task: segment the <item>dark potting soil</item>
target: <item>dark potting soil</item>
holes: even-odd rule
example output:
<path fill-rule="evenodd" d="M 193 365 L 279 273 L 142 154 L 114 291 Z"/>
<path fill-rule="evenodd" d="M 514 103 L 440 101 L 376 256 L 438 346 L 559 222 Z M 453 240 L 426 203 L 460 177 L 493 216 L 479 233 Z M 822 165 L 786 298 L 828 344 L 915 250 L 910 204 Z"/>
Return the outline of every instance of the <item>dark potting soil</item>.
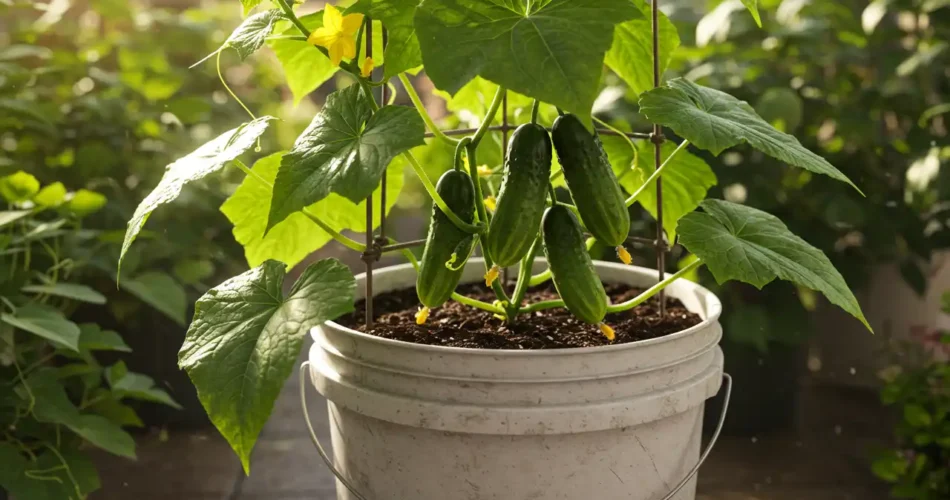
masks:
<path fill-rule="evenodd" d="M 660 337 L 686 329 L 701 322 L 698 315 L 687 310 L 679 300 L 667 297 L 667 315 L 661 318 L 658 314 L 659 301 L 655 296 L 632 310 L 607 315 L 604 321 L 616 331 L 615 341 L 610 342 L 597 328 L 576 318 L 563 308 L 553 309 L 520 315 L 514 323 L 508 324 L 489 313 L 450 300 L 442 306 L 432 310 L 425 325 L 416 325 L 415 316 L 420 306 L 414 287 L 378 295 L 373 303 L 376 317 L 373 328 L 367 332 L 364 323 L 365 301 L 358 301 L 354 313 L 336 320 L 341 324 L 379 337 L 421 344 L 457 347 L 491 349 L 546 349 L 587 347 L 626 343 Z M 606 284 L 606 290 L 614 304 L 636 297 L 642 290 L 619 284 Z M 461 286 L 458 293 L 490 303 L 495 299 L 494 294 L 481 283 Z M 553 285 L 549 283 L 529 290 L 526 296 L 526 303 L 557 299 Z"/>

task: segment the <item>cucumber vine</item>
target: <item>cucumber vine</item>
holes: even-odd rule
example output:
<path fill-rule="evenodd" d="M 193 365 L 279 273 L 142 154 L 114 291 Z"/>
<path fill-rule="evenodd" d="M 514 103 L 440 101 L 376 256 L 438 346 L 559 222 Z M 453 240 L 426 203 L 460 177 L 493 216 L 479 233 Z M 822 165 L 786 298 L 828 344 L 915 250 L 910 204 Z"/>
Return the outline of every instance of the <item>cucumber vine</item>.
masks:
<path fill-rule="evenodd" d="M 511 322 L 545 309 L 566 308 L 586 323 L 598 325 L 608 343 L 615 339 L 607 315 L 633 309 L 658 293 L 662 315 L 664 288 L 705 265 L 717 281 L 739 280 L 761 287 L 778 278 L 818 291 L 867 325 L 856 299 L 826 256 L 793 234 L 774 216 L 742 205 L 705 198 L 716 177 L 689 146 L 716 154 L 742 143 L 787 164 L 854 185 L 832 165 L 755 114 L 751 107 L 727 94 L 681 78 L 662 79 L 668 59 L 659 56 L 680 43 L 667 32 L 660 47 L 660 25 L 675 36 L 675 28 L 659 10 L 657 0 L 562 0 L 514 2 L 479 0 L 360 1 L 342 11 L 329 6 L 322 12 L 300 17 L 288 0 L 272 0 L 277 8 L 268 10 L 264 1 L 225 42 L 243 58 L 269 43 L 298 44 L 297 56 L 330 75 L 341 70 L 353 84 L 334 92 L 288 152 L 276 153 L 280 160 L 248 167 L 239 160 L 261 136 L 272 118 L 262 117 L 226 133 L 171 166 L 158 188 L 140 205 L 125 237 L 123 255 L 153 210 L 177 197 L 183 185 L 234 164 L 247 174 L 245 182 L 266 188 L 267 197 L 231 209 L 241 243 L 270 258 L 203 296 L 182 349 L 182 362 L 205 401 L 215 400 L 210 416 L 247 465 L 250 448 L 268 413 L 257 407 L 271 403 L 297 356 L 258 351 L 242 354 L 248 363 L 223 363 L 235 350 L 284 342 L 288 353 L 299 349 L 307 328 L 351 311 L 356 280 L 341 263 L 329 258 L 308 266 L 287 299 L 275 292 L 263 297 L 262 290 L 279 290 L 287 268 L 300 262 L 281 258 L 302 232 L 319 232 L 322 243 L 297 254 L 311 252 L 331 239 L 363 254 L 365 296 L 373 297 L 373 266 L 383 253 L 400 251 L 417 269 L 416 287 L 421 305 L 416 321 L 424 324 L 431 309 L 453 300 Z M 385 234 L 387 171 L 408 164 L 434 203 L 425 241 L 395 242 Z M 626 244 L 647 242 L 656 249 L 658 282 L 633 299 L 611 305 L 589 254 L 596 242 L 614 248 L 620 261 L 631 262 Z M 619 76 L 653 74 L 652 88 L 627 80 L 650 131 L 628 131 L 629 124 L 591 113 L 605 65 Z M 428 113 L 409 76 L 421 66 L 434 86 L 483 114 L 476 128 L 442 130 Z M 486 282 L 496 297 L 492 304 L 456 292 L 466 261 L 477 246 L 483 251 Z M 435 185 L 413 151 L 427 145 L 425 138 L 456 153 Z M 637 202 L 656 219 L 656 238 L 632 237 L 628 208 Z M 527 289 L 552 280 L 561 298 L 525 304 Z M 696 257 L 675 273 L 667 274 L 666 254 L 676 246 Z M 372 68 L 375 22 L 386 32 L 382 68 Z M 501 167 L 479 165 L 478 154 L 491 155 L 486 138 L 497 141 L 502 143 Z M 395 79 L 400 82 L 413 107 L 394 105 L 386 95 Z M 280 329 L 270 319 L 299 313 L 306 308 L 306 321 Z M 243 376 L 255 385 L 230 393 L 217 382 Z M 543 250 L 549 268 L 532 276 L 533 263 Z M 366 232 L 364 244 L 341 234 L 344 228 Z M 509 288 L 504 268 L 520 264 L 513 288 Z M 615 36 L 615 32 L 652 32 L 652 37 Z M 420 263 L 407 249 L 425 243 Z M 372 299 L 367 301 L 366 328 L 373 327 Z M 559 200 L 557 188 L 571 193 L 572 205 Z M 525 43 L 514 53 L 507 41 L 518 38 Z"/>

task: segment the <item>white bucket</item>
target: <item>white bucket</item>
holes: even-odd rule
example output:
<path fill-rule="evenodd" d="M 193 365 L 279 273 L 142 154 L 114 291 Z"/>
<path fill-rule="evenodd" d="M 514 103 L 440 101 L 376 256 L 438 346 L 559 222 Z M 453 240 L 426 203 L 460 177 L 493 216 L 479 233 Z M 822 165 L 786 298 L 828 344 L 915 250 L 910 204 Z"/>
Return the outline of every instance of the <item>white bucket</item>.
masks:
<path fill-rule="evenodd" d="M 705 321 L 679 333 L 634 343 L 590 348 L 539 350 L 484 350 L 421 345 L 373 337 L 331 322 L 312 330 L 315 343 L 310 353 L 312 382 L 328 400 L 334 459 L 340 471 L 364 497 L 373 500 L 591 500 L 660 500 L 696 465 L 700 450 L 703 401 L 719 392 L 724 362 L 719 348 L 721 303 L 711 292 L 691 282 L 680 279 L 666 289 Z M 601 262 L 594 263 L 605 281 L 647 287 L 657 283 L 655 270 Z M 415 270 L 408 264 L 374 271 L 375 294 L 415 286 Z M 480 281 L 485 268 L 479 259 L 469 261 L 462 282 Z M 673 499 L 692 500 L 696 496 L 694 478 Z M 338 484 L 338 500 L 355 500 L 343 485 Z M 537 262 L 536 271 L 544 270 L 544 261 Z M 363 274 L 356 279 L 362 289 Z"/>

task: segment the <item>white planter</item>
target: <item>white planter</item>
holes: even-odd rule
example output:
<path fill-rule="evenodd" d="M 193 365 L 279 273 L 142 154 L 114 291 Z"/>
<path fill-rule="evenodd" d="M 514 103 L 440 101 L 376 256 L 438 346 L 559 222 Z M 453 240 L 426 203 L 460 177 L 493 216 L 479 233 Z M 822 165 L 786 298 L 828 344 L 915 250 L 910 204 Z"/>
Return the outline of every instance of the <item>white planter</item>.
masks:
<path fill-rule="evenodd" d="M 722 354 L 717 345 L 721 336 L 719 300 L 708 290 L 681 279 L 666 290 L 705 319 L 700 325 L 666 337 L 628 344 L 588 348 L 525 351 L 464 349 L 421 345 L 383 339 L 354 331 L 331 322 L 312 331 L 315 343 L 310 353 L 312 382 L 328 400 L 335 462 L 360 493 L 372 500 L 590 500 L 659 500 L 690 471 L 699 458 L 703 402 L 718 392 L 722 378 Z M 656 283 L 655 270 L 597 262 L 598 273 L 606 280 L 645 287 Z M 409 264 L 382 269 L 374 273 L 374 290 L 378 293 L 414 286 L 415 272 Z M 481 260 L 471 259 L 462 281 L 480 281 L 484 270 Z M 674 499 L 692 500 L 695 496 L 695 478 Z M 338 484 L 338 500 L 356 499 L 342 485 Z M 362 291 L 362 275 L 356 277 Z"/>

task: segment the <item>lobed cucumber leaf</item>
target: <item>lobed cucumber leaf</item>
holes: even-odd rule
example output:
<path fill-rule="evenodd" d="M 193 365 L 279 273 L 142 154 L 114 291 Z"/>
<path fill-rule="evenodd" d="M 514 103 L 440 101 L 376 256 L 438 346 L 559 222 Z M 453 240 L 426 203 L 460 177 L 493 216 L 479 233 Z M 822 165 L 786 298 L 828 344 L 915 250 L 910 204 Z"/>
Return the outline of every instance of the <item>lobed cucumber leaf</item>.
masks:
<path fill-rule="evenodd" d="M 479 76 L 517 92 L 558 106 L 583 118 L 587 127 L 591 127 L 590 112 L 599 89 L 605 54 L 611 45 L 615 25 L 642 15 L 633 3 L 626 1 L 605 0 L 502 1 L 476 0 L 427 0 L 415 12 L 415 27 L 427 73 L 437 88 L 453 94 L 474 77 Z"/>
<path fill-rule="evenodd" d="M 153 211 L 159 207 L 176 199 L 186 184 L 203 178 L 222 169 L 230 161 L 235 159 L 250 149 L 267 128 L 273 117 L 264 116 L 224 133 L 203 145 L 188 155 L 179 159 L 166 167 L 166 171 L 158 185 L 138 206 L 129 222 L 119 257 L 119 267 L 120 271 L 123 258 Z"/>
<path fill-rule="evenodd" d="M 286 273 L 284 263 L 271 260 L 225 282 L 209 291 L 197 302 L 195 315 L 179 354 L 179 366 L 186 371 L 197 389 L 199 398 L 212 421 L 240 458 L 245 471 L 249 473 L 249 458 L 257 438 L 270 414 L 283 384 L 291 373 L 307 332 L 311 328 L 353 310 L 353 298 L 356 282 L 350 270 L 336 259 L 325 259 L 308 266 L 286 297 L 282 291 Z"/>
<path fill-rule="evenodd" d="M 848 183 L 860 192 L 853 182 L 823 158 L 802 146 L 794 136 L 780 132 L 759 116 L 749 104 L 721 91 L 701 86 L 680 77 L 668 82 L 666 87 L 661 87 L 642 94 L 640 100 L 640 110 L 650 121 L 669 127 L 679 135 L 701 148 L 708 150 L 717 155 L 727 148 L 746 142 L 752 147 L 789 164 Z"/>
<path fill-rule="evenodd" d="M 273 196 L 266 229 L 269 230 L 294 213 L 327 197 L 332 191 L 357 203 L 362 201 L 376 189 L 386 168 L 396 155 L 424 143 L 425 124 L 415 108 L 400 106 L 384 106 L 374 113 L 358 85 L 352 85 L 330 95 L 325 106 L 298 138 L 290 151 L 284 155 L 274 183 Z"/>
<path fill-rule="evenodd" d="M 857 318 L 870 330 L 871 329 L 855 297 L 840 274 L 833 266 L 826 255 L 789 231 L 777 217 L 753 208 L 720 200 L 709 199 L 700 204 L 704 212 L 691 213 L 680 220 L 678 228 L 682 245 L 703 260 L 719 283 L 731 280 L 739 280 L 761 288 L 777 277 L 823 293 L 829 300 Z"/>

